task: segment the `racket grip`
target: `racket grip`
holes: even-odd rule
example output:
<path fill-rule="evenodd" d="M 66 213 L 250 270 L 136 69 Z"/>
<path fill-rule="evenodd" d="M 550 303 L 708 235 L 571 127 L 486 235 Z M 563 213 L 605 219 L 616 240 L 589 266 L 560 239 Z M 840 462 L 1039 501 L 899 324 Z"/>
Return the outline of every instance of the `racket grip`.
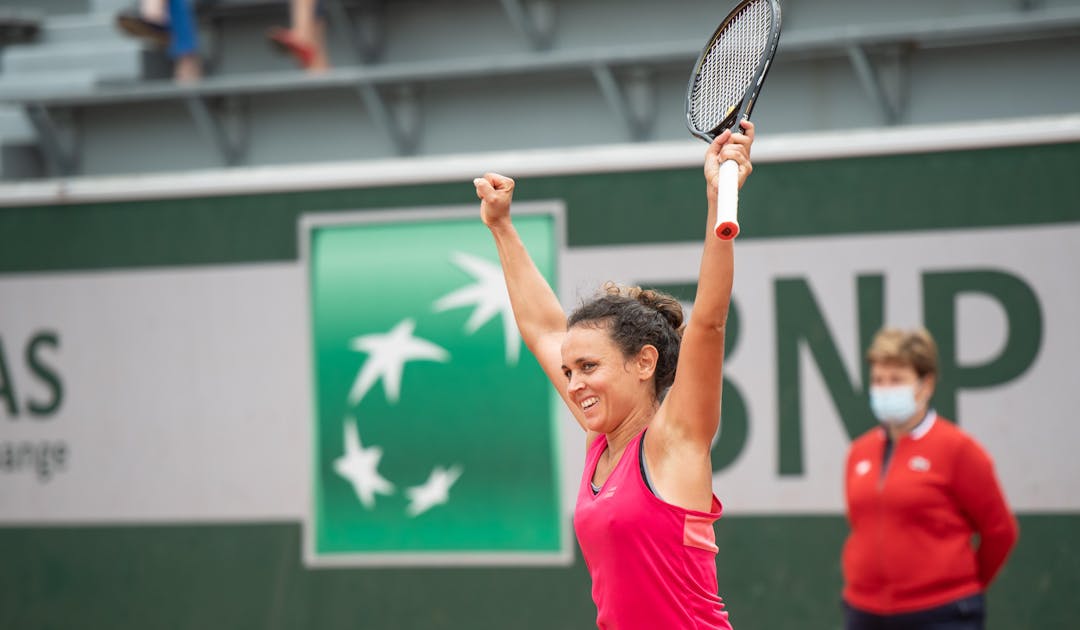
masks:
<path fill-rule="evenodd" d="M 715 229 L 716 236 L 723 240 L 732 240 L 738 235 L 740 230 L 737 216 L 738 212 L 738 163 L 733 160 L 726 160 L 720 165 L 717 190 L 717 217 Z"/>

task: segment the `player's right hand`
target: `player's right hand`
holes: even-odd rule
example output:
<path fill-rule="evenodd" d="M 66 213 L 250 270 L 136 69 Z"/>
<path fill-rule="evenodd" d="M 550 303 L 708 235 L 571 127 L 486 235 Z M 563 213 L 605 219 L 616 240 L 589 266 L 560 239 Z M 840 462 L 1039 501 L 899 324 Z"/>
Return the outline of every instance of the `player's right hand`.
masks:
<path fill-rule="evenodd" d="M 730 130 L 726 130 L 716 137 L 706 151 L 704 171 L 710 199 L 715 198 L 719 167 L 725 160 L 735 160 L 739 167 L 738 187 L 742 187 L 752 171 L 752 164 L 750 160 L 750 151 L 755 135 L 755 127 L 748 119 L 741 122 L 742 130 L 737 134 L 733 134 Z"/>
<path fill-rule="evenodd" d="M 510 214 L 510 207 L 515 183 L 513 179 L 494 173 L 489 172 L 482 177 L 474 179 L 477 197 L 481 200 L 481 217 L 484 223 L 489 227 L 508 218 Z"/>

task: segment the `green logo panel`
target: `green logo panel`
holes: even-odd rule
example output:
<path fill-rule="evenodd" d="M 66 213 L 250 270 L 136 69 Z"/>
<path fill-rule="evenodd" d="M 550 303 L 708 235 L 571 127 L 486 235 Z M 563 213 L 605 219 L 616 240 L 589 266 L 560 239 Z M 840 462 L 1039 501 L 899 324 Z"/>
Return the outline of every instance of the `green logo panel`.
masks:
<path fill-rule="evenodd" d="M 421 564 L 554 563 L 568 557 L 566 521 L 561 510 L 555 401 L 547 378 L 522 343 L 513 320 L 495 246 L 473 209 L 466 216 L 407 212 L 358 214 L 351 223 L 338 216 L 305 220 L 314 400 L 313 479 L 307 549 L 312 564 Z M 527 213 L 514 221 L 542 274 L 552 283 L 556 274 L 558 214 Z"/>

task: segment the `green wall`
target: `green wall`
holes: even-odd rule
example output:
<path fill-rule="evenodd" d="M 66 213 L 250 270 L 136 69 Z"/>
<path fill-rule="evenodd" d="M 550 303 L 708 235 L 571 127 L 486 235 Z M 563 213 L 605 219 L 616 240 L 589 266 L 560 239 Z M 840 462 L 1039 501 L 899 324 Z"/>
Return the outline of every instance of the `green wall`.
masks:
<path fill-rule="evenodd" d="M 308 570 L 301 567 L 300 528 L 297 524 L 16 528 L 0 529 L 0 628 L 311 629 L 490 629 L 549 630 L 591 627 L 595 613 L 589 595 L 588 577 L 579 558 L 571 568 L 519 569 L 515 568 Z M 718 525 L 720 591 L 737 629 L 839 629 L 840 550 L 847 528 L 842 516 L 800 517 L 724 517 Z M 1080 585 L 1080 515 L 1027 515 L 1021 516 L 1021 540 L 988 596 L 991 630 L 1068 628 L 1075 624 L 1074 594 Z"/>
<path fill-rule="evenodd" d="M 741 239 L 1056 223 L 1080 220 L 1079 144 L 1070 144 L 919 155 L 906 155 L 758 165 L 740 198 Z M 471 181 L 427 185 L 109 203 L 0 208 L 0 272 L 296 260 L 297 254 L 296 220 L 302 212 L 477 204 Z M 645 242 L 697 241 L 701 234 L 705 186 L 699 168 L 518 179 L 514 200 L 563 199 L 568 206 L 568 247 Z"/>

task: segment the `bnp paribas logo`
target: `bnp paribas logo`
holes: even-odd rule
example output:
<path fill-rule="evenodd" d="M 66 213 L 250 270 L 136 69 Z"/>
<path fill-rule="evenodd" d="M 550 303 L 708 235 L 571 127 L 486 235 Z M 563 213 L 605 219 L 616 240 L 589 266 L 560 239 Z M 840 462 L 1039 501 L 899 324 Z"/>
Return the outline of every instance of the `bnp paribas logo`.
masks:
<path fill-rule="evenodd" d="M 307 215 L 301 219 L 300 244 L 306 274 L 312 368 L 311 495 L 305 531 L 305 554 L 308 565 L 562 564 L 572 560 L 567 519 L 562 508 L 557 433 L 558 403 L 542 370 L 525 350 L 515 324 L 495 246 L 475 207 Z M 555 286 L 557 257 L 561 242 L 561 206 L 549 202 L 515 208 L 515 224 L 542 274 Z"/>

